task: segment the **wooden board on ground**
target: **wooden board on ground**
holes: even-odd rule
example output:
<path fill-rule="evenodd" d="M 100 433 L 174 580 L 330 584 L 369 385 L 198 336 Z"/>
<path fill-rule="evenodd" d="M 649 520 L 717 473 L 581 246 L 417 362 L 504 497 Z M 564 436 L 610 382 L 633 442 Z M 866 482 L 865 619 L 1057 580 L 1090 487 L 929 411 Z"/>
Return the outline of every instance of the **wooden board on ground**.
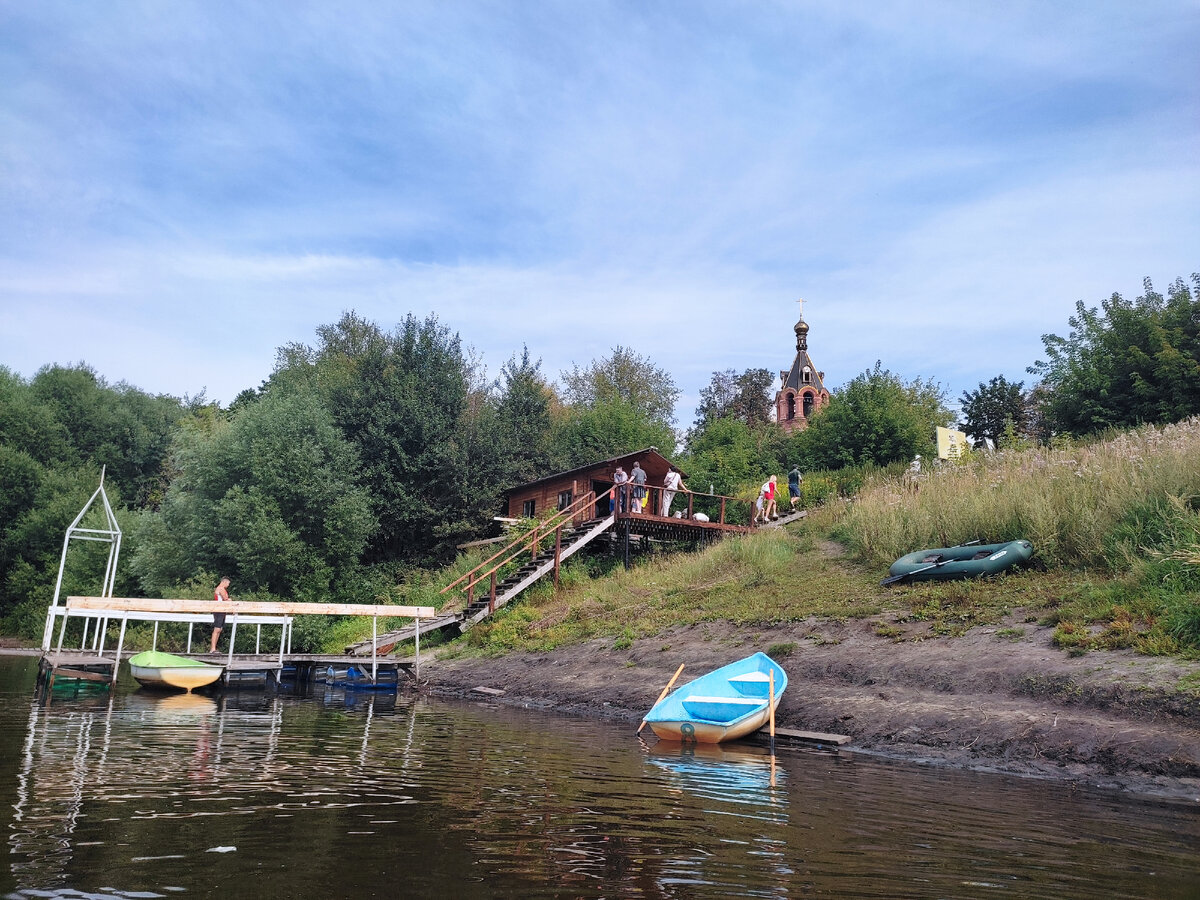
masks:
<path fill-rule="evenodd" d="M 813 732 L 776 727 L 776 739 L 785 741 L 812 745 L 837 747 L 849 744 L 852 740 L 851 736 L 837 734 Z M 755 733 L 755 738 L 761 741 L 770 739 L 769 731 L 766 727 Z"/>
<path fill-rule="evenodd" d="M 504 690 L 483 686 L 478 686 L 472 689 L 472 693 L 478 693 L 490 696 L 500 696 L 506 693 Z"/>

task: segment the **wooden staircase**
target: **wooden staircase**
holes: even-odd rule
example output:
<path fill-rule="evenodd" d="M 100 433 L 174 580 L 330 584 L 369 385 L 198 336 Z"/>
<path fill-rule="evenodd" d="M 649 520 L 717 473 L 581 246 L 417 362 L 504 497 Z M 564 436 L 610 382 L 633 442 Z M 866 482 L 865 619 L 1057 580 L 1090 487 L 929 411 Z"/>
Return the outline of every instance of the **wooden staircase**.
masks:
<path fill-rule="evenodd" d="M 372 652 L 389 653 L 399 643 L 433 632 L 453 630 L 461 633 L 507 604 L 548 574 L 557 572 L 561 563 L 612 527 L 616 518 L 590 519 L 583 518 L 595 507 L 595 496 L 591 492 L 529 532 L 521 535 L 481 564 L 442 590 L 443 595 L 456 587 L 466 593 L 462 609 L 446 609 L 443 614 L 378 636 L 374 641 L 363 641 L 347 646 L 347 654 L 370 656 Z M 520 563 L 516 570 L 500 578 L 501 570 L 527 554 L 529 558 Z"/>
<path fill-rule="evenodd" d="M 490 594 L 473 599 L 462 612 L 459 622 L 462 630 L 480 621 L 515 598 L 526 589 L 554 570 L 561 563 L 606 531 L 611 528 L 615 520 L 613 515 L 603 519 L 587 521 L 563 530 L 561 548 L 557 556 L 553 553 L 539 558 L 532 558 L 497 584 L 494 602 Z"/>

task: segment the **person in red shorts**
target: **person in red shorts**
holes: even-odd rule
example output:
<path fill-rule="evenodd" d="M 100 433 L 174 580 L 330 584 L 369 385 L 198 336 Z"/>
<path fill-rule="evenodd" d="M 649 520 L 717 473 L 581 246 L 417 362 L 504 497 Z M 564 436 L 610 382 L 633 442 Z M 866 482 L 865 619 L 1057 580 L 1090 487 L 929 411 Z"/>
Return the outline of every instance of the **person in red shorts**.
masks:
<path fill-rule="evenodd" d="M 764 501 L 763 520 L 766 521 L 777 518 L 776 490 L 777 476 L 771 475 L 766 483 L 763 485 L 761 490 Z"/>

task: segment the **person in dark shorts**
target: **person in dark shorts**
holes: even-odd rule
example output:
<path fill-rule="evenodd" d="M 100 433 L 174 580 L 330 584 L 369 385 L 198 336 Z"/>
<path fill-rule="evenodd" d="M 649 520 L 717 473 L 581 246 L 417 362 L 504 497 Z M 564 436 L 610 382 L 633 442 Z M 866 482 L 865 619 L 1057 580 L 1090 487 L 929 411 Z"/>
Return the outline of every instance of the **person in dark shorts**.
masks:
<path fill-rule="evenodd" d="M 218 639 L 225 625 L 226 613 L 214 613 L 210 652 L 216 654 Z M 223 602 L 228 602 L 230 598 L 228 592 L 230 581 L 229 577 L 222 577 L 214 592 L 214 601 Z"/>
<path fill-rule="evenodd" d="M 798 464 L 788 473 L 788 485 L 791 508 L 794 510 L 801 497 L 800 486 L 803 479 Z"/>

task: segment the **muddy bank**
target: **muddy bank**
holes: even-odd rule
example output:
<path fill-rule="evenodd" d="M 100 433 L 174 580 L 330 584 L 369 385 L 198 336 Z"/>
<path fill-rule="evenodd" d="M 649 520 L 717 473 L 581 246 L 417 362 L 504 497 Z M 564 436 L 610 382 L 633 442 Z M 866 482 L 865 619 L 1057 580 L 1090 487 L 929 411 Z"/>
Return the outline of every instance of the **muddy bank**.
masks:
<path fill-rule="evenodd" d="M 1070 780 L 1200 801 L 1200 665 L 1117 652 L 1098 652 L 1072 658 L 1050 644 L 1051 629 L 1030 625 L 976 628 L 963 637 L 897 641 L 878 635 L 872 623 L 854 620 L 843 624 L 816 621 L 766 629 L 741 629 L 720 623 L 680 628 L 617 650 L 609 639 L 538 655 L 516 654 L 494 659 L 422 659 L 422 680 L 434 694 L 470 696 L 477 685 L 506 692 L 490 700 L 638 723 L 681 661 L 686 664 L 683 681 L 757 650 L 773 648 L 789 674 L 790 686 L 781 703 L 777 721 L 784 727 L 845 734 L 854 738 L 849 750 L 1008 773 Z"/>

